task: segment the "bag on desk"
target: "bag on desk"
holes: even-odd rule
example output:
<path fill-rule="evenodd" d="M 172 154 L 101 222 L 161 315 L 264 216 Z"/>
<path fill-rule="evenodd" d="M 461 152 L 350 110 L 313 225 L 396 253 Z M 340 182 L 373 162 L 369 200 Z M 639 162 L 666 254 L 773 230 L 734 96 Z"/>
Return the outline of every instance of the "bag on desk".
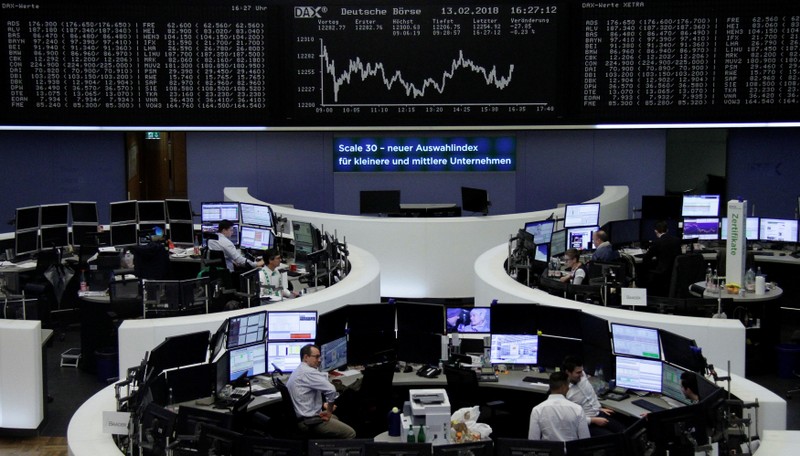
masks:
<path fill-rule="evenodd" d="M 477 420 L 480 414 L 480 406 L 473 406 L 459 409 L 451 415 L 451 433 L 450 440 L 455 443 L 475 441 L 488 439 L 492 431 L 491 427 L 484 423 L 478 423 Z"/>

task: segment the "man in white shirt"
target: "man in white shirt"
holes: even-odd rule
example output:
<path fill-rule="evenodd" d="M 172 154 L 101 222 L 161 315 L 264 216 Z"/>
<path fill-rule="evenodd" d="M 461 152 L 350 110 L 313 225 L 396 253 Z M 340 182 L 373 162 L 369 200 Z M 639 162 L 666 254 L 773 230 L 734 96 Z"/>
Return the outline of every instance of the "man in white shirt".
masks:
<path fill-rule="evenodd" d="M 271 249 L 265 252 L 262 261 L 265 263 L 260 272 L 259 276 L 261 287 L 261 292 L 260 297 L 273 299 L 276 298 L 294 298 L 300 294 L 291 291 L 285 286 L 286 282 L 283 276 L 286 272 L 278 270 L 282 260 L 281 256 L 275 249 Z"/>
<path fill-rule="evenodd" d="M 328 375 L 319 370 L 321 353 L 319 347 L 311 343 L 302 347 L 300 353 L 302 362 L 291 374 L 286 385 L 289 392 L 298 421 L 298 426 L 303 430 L 316 437 L 350 439 L 355 438 L 356 434 L 352 427 L 340 421 L 333 413 L 335 409 L 334 401 L 339 396 L 334 386 L 328 379 Z"/>
<path fill-rule="evenodd" d="M 235 246 L 230 239 L 233 233 L 233 223 L 227 220 L 221 220 L 218 225 L 218 239 L 208 239 L 208 249 L 216 251 L 223 251 L 227 269 L 233 273 L 236 266 L 243 267 L 247 265 L 253 268 L 258 267 L 262 267 L 264 264 L 263 260 L 253 261 L 247 260 Z"/>
<path fill-rule="evenodd" d="M 568 377 L 569 387 L 566 397 L 569 401 L 581 406 L 590 432 L 593 436 L 604 435 L 612 433 L 621 433 L 625 429 L 623 425 L 610 416 L 614 411 L 606 408 L 602 408 L 595 391 L 584 371 L 582 360 L 574 356 L 567 356 L 563 363 L 562 370 Z"/>
<path fill-rule="evenodd" d="M 566 374 L 562 372 L 554 372 L 549 377 L 550 394 L 546 400 L 533 408 L 530 417 L 528 440 L 568 441 L 586 438 L 590 437 L 588 426 L 581 407 L 567 400 L 565 395 L 569 388 Z"/>

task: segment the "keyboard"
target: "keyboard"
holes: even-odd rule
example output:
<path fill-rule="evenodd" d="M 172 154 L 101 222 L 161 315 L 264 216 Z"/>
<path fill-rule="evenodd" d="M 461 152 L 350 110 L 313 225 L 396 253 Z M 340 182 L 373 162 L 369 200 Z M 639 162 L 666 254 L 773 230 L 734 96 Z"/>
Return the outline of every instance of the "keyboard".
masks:
<path fill-rule="evenodd" d="M 498 378 L 497 375 L 493 374 L 480 374 L 478 377 L 478 381 L 481 382 L 498 382 Z"/>
<path fill-rule="evenodd" d="M 666 408 L 660 406 L 649 401 L 642 399 L 638 399 L 631 402 L 637 406 L 652 412 L 656 412 L 666 410 Z"/>
<path fill-rule="evenodd" d="M 549 382 L 548 378 L 544 378 L 529 376 L 525 376 L 522 381 L 524 382 L 533 383 L 544 384 L 548 384 Z"/>
<path fill-rule="evenodd" d="M 252 393 L 253 396 L 259 396 L 278 393 L 278 389 L 274 387 L 271 387 L 262 389 L 256 390 L 255 389 Z"/>

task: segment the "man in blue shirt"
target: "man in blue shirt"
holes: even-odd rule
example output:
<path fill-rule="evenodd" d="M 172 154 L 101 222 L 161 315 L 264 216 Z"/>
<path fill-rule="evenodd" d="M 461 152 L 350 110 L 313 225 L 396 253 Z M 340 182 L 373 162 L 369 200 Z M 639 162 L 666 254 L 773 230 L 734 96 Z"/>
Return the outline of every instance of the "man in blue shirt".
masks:
<path fill-rule="evenodd" d="M 209 239 L 208 244 L 209 250 L 220 251 L 224 252 L 227 270 L 234 272 L 234 266 L 244 267 L 246 264 L 252 268 L 258 267 L 262 267 L 264 264 L 263 260 L 253 261 L 247 260 L 235 246 L 230 239 L 233 233 L 233 223 L 227 220 L 221 220 L 218 226 L 218 239 Z"/>
<path fill-rule="evenodd" d="M 593 233 L 593 243 L 596 249 L 592 257 L 592 261 L 603 262 L 614 262 L 619 260 L 620 256 L 618 252 L 614 250 L 609 240 L 608 234 L 604 230 L 599 230 Z"/>
<path fill-rule="evenodd" d="M 333 413 L 335 409 L 334 401 L 339 396 L 334 386 L 328 379 L 327 374 L 319 370 L 321 353 L 318 346 L 311 344 L 307 344 L 301 348 L 301 363 L 292 373 L 287 383 L 287 388 L 290 394 L 300 429 L 316 437 L 350 439 L 355 438 L 356 434 L 352 427 L 340 421 Z"/>

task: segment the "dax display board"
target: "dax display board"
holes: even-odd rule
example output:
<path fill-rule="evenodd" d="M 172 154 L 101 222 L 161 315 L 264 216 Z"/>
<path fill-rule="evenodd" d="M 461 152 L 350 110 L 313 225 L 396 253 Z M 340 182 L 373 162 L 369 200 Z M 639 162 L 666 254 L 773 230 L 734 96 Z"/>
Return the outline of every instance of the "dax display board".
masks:
<path fill-rule="evenodd" d="M 130 3 L 34 0 L 2 3 L 0 41 L 0 126 L 94 126 L 237 127 L 252 128 L 283 127 L 436 126 L 692 122 L 705 121 L 795 121 L 800 99 L 800 3 L 771 0 L 756 2 L 709 0 L 580 1 L 576 0 L 524 1 L 389 2 L 384 0 L 336 2 L 269 0 L 146 0 Z"/>

